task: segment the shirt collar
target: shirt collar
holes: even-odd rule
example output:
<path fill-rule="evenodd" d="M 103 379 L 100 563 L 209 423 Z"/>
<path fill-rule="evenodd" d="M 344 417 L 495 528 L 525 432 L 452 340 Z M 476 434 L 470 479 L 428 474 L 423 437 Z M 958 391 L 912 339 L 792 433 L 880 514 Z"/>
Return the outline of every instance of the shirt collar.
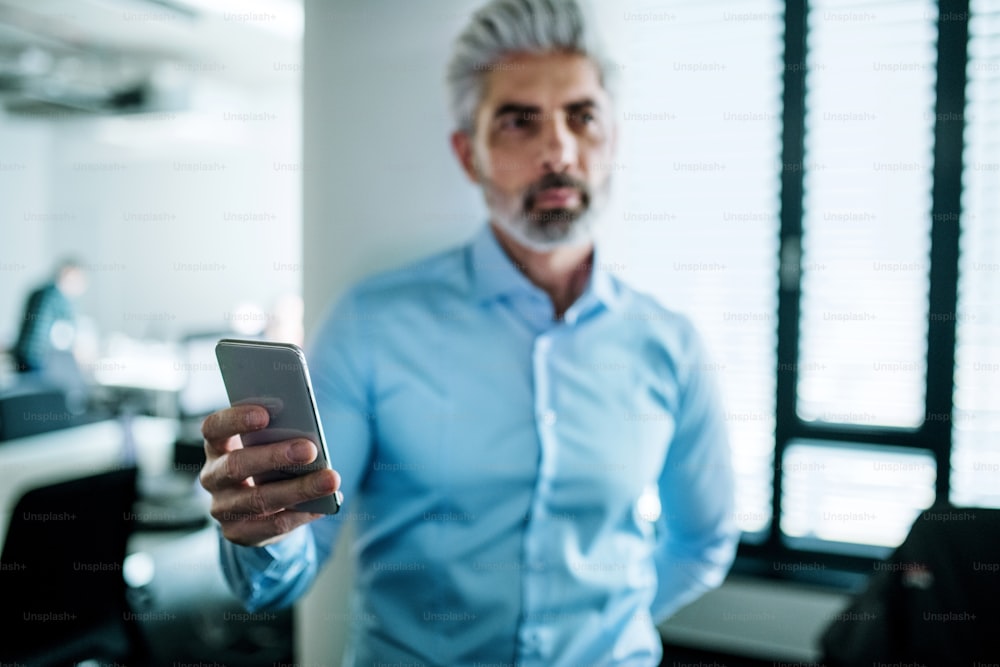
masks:
<path fill-rule="evenodd" d="M 491 301 L 505 295 L 523 293 L 548 296 L 525 276 L 503 250 L 493 233 L 490 224 L 485 224 L 470 242 L 470 273 L 476 298 L 481 302 Z M 566 320 L 573 321 L 598 304 L 614 309 L 621 301 L 621 290 L 600 260 L 600 251 L 595 248 L 593 265 L 587 287 L 577 300 L 566 313 Z"/>

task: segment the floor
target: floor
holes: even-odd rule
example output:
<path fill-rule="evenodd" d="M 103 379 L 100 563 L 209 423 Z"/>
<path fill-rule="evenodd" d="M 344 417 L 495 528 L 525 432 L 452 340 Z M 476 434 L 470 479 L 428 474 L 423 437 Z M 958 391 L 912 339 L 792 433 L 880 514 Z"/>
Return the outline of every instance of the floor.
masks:
<path fill-rule="evenodd" d="M 659 667 L 822 667 L 816 663 L 806 662 L 784 662 L 769 660 L 760 660 L 709 651 L 703 651 L 687 648 L 665 645 L 664 650 L 664 657 Z"/>

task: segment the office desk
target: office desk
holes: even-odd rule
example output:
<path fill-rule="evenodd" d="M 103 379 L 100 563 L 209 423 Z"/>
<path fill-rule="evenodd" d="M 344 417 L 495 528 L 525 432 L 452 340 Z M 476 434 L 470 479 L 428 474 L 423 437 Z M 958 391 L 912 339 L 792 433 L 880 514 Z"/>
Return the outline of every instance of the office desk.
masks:
<path fill-rule="evenodd" d="M 0 442 L 0 465 L 4 478 L 0 490 L 0 535 L 5 536 L 11 513 L 18 499 L 29 489 L 98 473 L 122 466 L 133 451 L 140 473 L 153 475 L 168 472 L 172 463 L 173 444 L 177 430 L 176 422 L 171 419 L 152 417 L 134 417 L 129 421 L 112 419 L 11 440 Z"/>
<path fill-rule="evenodd" d="M 132 609 L 153 654 L 147 667 L 213 663 L 256 667 L 291 661 L 292 644 L 292 611 L 247 614 L 226 586 L 220 569 L 216 528 L 211 522 L 195 529 L 173 530 L 152 529 L 144 525 L 142 513 L 151 511 L 149 504 L 141 507 L 143 488 L 163 488 L 154 482 L 169 480 L 173 469 L 173 449 L 178 427 L 173 419 L 140 416 L 125 420 L 108 420 L 0 443 L 0 468 L 4 473 L 4 484 L 0 485 L 0 535 L 6 536 L 10 516 L 20 496 L 29 489 L 110 470 L 125 464 L 132 454 L 140 472 L 139 484 L 140 500 L 135 513 L 138 524 L 129 542 L 129 556 L 121 569 L 128 582 L 137 584 L 128 591 Z M 196 474 L 189 470 L 176 477 L 181 489 L 187 479 L 192 494 L 198 495 Z"/>
<path fill-rule="evenodd" d="M 665 641 L 676 646 L 725 652 L 734 655 L 768 661 L 780 661 L 793 664 L 810 664 L 820 658 L 818 638 L 828 623 L 848 605 L 850 598 L 848 594 L 806 585 L 757 579 L 733 574 L 721 586 L 684 608 L 659 627 Z"/>

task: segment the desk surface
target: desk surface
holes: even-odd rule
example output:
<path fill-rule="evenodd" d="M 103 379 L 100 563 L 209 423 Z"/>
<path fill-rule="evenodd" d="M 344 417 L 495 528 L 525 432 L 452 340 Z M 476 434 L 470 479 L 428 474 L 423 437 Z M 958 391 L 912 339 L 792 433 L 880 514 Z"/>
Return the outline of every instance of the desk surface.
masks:
<path fill-rule="evenodd" d="M 760 580 L 731 575 L 721 587 L 708 593 L 680 611 L 661 626 L 660 631 L 666 640 L 681 646 L 719 650 L 761 659 L 808 663 L 819 658 L 818 636 L 826 626 L 851 600 L 847 594 L 804 585 Z"/>
<path fill-rule="evenodd" d="M 103 472 L 124 465 L 128 450 L 134 451 L 134 459 L 142 474 L 156 475 L 170 471 L 173 448 L 178 426 L 173 419 L 140 416 L 134 417 L 128 422 L 112 419 L 7 441 L 0 443 L 0 470 L 4 470 L 4 483 L 0 487 L 0 535 L 5 536 L 10 515 L 19 498 L 30 489 Z"/>

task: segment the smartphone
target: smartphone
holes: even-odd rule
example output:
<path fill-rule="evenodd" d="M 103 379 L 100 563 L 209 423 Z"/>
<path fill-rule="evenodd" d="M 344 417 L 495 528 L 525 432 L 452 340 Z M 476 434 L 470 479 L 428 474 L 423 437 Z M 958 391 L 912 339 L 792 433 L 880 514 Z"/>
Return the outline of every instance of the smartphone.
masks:
<path fill-rule="evenodd" d="M 271 443 L 294 438 L 305 438 L 314 443 L 318 451 L 317 457 L 311 464 L 293 465 L 253 477 L 254 484 L 264 484 L 307 474 L 316 470 L 331 468 L 328 450 L 325 440 L 303 351 L 294 344 L 255 340 L 221 339 L 216 343 L 216 355 L 230 404 L 234 406 L 249 404 L 259 405 L 267 409 L 270 419 L 268 426 L 261 430 L 240 435 L 245 447 Z M 289 509 L 333 515 L 338 512 L 342 503 L 342 496 L 339 490 L 332 495 L 298 504 Z"/>

